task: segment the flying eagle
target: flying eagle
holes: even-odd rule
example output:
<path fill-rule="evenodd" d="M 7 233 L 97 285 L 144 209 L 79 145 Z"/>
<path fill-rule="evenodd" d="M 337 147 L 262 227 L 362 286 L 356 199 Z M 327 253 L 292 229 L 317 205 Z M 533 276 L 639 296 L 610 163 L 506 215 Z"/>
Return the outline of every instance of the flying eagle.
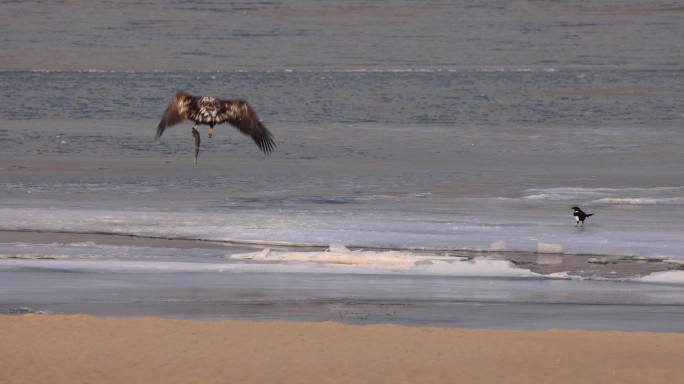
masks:
<path fill-rule="evenodd" d="M 263 153 L 270 154 L 276 146 L 271 133 L 259 120 L 254 110 L 243 100 L 222 100 L 212 97 L 194 97 L 182 91 L 178 91 L 169 104 L 158 126 L 155 137 L 156 141 L 167 128 L 189 119 L 194 121 L 195 125 L 191 130 L 195 143 L 194 162 L 196 166 L 200 145 L 200 135 L 197 127 L 201 124 L 210 125 L 209 138 L 214 137 L 214 126 L 221 123 L 228 122 L 244 134 L 251 137 Z"/>

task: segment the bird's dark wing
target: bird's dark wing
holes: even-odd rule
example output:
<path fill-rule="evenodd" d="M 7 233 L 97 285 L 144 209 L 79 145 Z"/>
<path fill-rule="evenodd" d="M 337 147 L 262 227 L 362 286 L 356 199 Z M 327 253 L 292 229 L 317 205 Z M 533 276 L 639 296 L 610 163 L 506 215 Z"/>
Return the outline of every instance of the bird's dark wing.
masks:
<path fill-rule="evenodd" d="M 244 134 L 251 137 L 261 151 L 267 154 L 271 153 L 276 146 L 271 133 L 259 120 L 254 110 L 250 107 L 246 101 L 242 100 L 220 100 L 219 116 L 222 122 L 226 121 L 238 129 Z"/>
<path fill-rule="evenodd" d="M 194 97 L 182 91 L 178 91 L 172 99 L 163 115 L 156 131 L 155 140 L 159 138 L 163 133 L 165 129 L 188 119 L 190 114 L 191 103 Z"/>

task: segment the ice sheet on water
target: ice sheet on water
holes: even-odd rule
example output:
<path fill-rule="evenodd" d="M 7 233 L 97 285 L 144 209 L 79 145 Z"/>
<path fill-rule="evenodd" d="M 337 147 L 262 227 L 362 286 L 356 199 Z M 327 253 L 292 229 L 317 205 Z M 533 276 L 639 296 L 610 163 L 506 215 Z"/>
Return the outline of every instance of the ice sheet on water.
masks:
<path fill-rule="evenodd" d="M 361 265 L 367 265 L 371 264 L 382 265 L 413 264 L 427 261 L 440 260 L 454 260 L 453 257 L 446 256 L 442 257 L 438 256 L 422 256 L 408 252 L 398 251 L 371 251 L 357 250 L 351 251 L 343 245 L 338 243 L 333 243 L 327 250 L 322 252 L 314 251 L 273 251 L 268 247 L 259 252 L 235 254 L 228 256 L 233 259 L 239 259 L 265 261 L 297 261 L 330 264 Z"/>
<path fill-rule="evenodd" d="M 596 200 L 594 203 L 620 206 L 638 206 L 661 205 L 680 205 L 684 204 L 684 197 L 655 198 L 651 197 L 621 197 L 616 197 L 614 198 L 604 198 Z"/>
<path fill-rule="evenodd" d="M 652 283 L 673 284 L 684 285 L 684 270 L 668 270 L 670 271 L 655 272 L 640 278 L 640 281 L 645 282 Z"/>
<path fill-rule="evenodd" d="M 521 198 L 524 200 L 533 201 L 537 200 L 542 201 L 562 201 L 585 202 L 589 204 L 600 206 L 628 206 L 651 205 L 679 205 L 684 204 L 684 187 L 628 188 L 584 188 L 568 187 L 566 188 L 545 188 L 530 189 L 525 192 L 529 193 Z"/>
<path fill-rule="evenodd" d="M 453 214 L 355 210 L 330 212 L 311 209 L 244 209 L 230 208 L 214 210 L 158 210 L 145 209 L 129 210 L 45 208 L 0 208 L 0 230 L 43 231 L 108 234 L 167 239 L 191 239 L 272 246 L 325 246 L 333 242 L 347 244 L 356 248 L 386 248 L 398 250 L 412 249 L 516 252 L 537 252 L 571 254 L 643 256 L 650 257 L 655 255 L 684 259 L 684 244 L 681 240 L 681 213 L 672 209 L 642 212 L 637 216 L 619 209 L 601 209 L 581 228 L 576 228 L 569 208 L 553 209 L 550 214 L 522 209 L 508 212 L 505 205 L 500 214 Z M 69 253 L 83 253 L 92 248 L 89 244 L 69 244 L 69 239 L 65 237 L 63 249 L 70 249 Z M 98 252 L 110 253 L 100 245 Z"/>
<path fill-rule="evenodd" d="M 550 200 L 554 201 L 559 200 L 569 200 L 586 199 L 592 197 L 597 197 L 602 195 L 601 191 L 579 188 L 551 188 L 547 189 L 531 189 L 527 191 L 530 194 L 523 196 L 523 200 Z"/>
<path fill-rule="evenodd" d="M 430 275 L 488 277 L 530 277 L 538 275 L 526 269 L 518 268 L 509 261 L 492 259 L 485 257 L 466 258 L 462 257 L 430 255 L 407 251 L 399 251 L 351 250 L 340 244 L 332 244 L 326 251 L 276 251 L 266 248 L 259 252 L 234 254 L 227 256 L 231 259 L 239 260 L 268 261 L 286 263 L 304 263 L 315 264 L 319 270 L 328 267 L 340 270 L 342 266 L 346 266 L 349 272 L 359 272 L 363 271 L 371 273 L 390 272 L 395 273 L 400 272 L 421 275 Z"/>
<path fill-rule="evenodd" d="M 31 268 L 69 271 L 92 272 L 158 273 L 199 272 L 227 273 L 232 272 L 296 273 L 317 274 L 395 274 L 425 276 L 482 277 L 528 278 L 541 276 L 528 270 L 516 267 L 511 262 L 480 257 L 469 259 L 454 257 L 427 256 L 405 252 L 350 251 L 346 254 L 327 252 L 304 252 L 272 251 L 267 249 L 261 252 L 230 255 L 225 262 L 211 262 L 135 260 L 117 259 L 67 259 L 53 260 L 20 258 L 0 259 L 0 269 Z"/>
<path fill-rule="evenodd" d="M 162 273 L 179 272 L 227 272 L 240 270 L 240 266 L 236 264 L 224 263 L 206 263 L 175 261 L 160 261 L 110 260 L 76 259 L 51 260 L 39 259 L 38 260 L 30 259 L 32 260 L 12 258 L 13 259 L 0 259 L 0 269 L 25 268 L 46 268 L 52 271 L 90 272 L 94 271 L 99 272 L 126 272 L 133 273 L 140 272 L 151 273 L 158 272 Z"/>
<path fill-rule="evenodd" d="M 73 260 L 98 260 L 117 259 L 140 260 L 180 259 L 191 258 L 196 261 L 219 258 L 225 253 L 220 249 L 193 249 L 189 257 L 186 250 L 181 248 L 127 245 L 102 244 L 91 241 L 83 241 L 81 242 L 57 242 L 42 244 L 32 244 L 20 242 L 12 243 L 0 243 L 0 259 L 50 259 Z M 64 234 L 65 238 L 69 238 L 69 234 Z"/>

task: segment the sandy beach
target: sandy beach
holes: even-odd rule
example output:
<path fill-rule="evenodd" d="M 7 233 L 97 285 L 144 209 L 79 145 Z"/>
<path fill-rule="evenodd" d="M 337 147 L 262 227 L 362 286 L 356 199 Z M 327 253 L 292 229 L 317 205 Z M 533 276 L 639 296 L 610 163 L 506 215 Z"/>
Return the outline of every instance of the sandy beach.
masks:
<path fill-rule="evenodd" d="M 602 383 L 684 383 L 684 130 L 684 7 L 671 0 L 497 1 L 460 2 L 303 0 L 247 2 L 89 1 L 28 1 L 1 3 L 0 112 L 0 384 L 387 383 Z M 241 125 L 233 110 L 205 109 L 228 119 L 210 140 L 207 125 L 200 124 L 201 148 L 197 164 L 193 163 L 195 103 L 180 107 L 176 117 L 163 115 L 178 90 L 194 95 L 247 101 L 278 145 L 268 156 L 259 149 L 259 135 Z M 168 118 L 179 123 L 155 140 L 157 125 Z M 581 226 L 576 222 L 573 205 L 593 215 Z"/>
<path fill-rule="evenodd" d="M 505 331 L 444 328 L 407 327 L 392 325 L 346 325 L 335 323 L 240 322 L 236 321 L 204 322 L 142 318 L 101 318 L 83 315 L 60 316 L 42 315 L 0 316 L 0 382 L 7 383 L 354 383 L 426 383 L 449 382 L 485 383 L 579 383 L 680 383 L 684 375 L 684 369 L 679 361 L 684 351 L 684 335 L 671 333 L 645 333 L 565 331 Z"/>

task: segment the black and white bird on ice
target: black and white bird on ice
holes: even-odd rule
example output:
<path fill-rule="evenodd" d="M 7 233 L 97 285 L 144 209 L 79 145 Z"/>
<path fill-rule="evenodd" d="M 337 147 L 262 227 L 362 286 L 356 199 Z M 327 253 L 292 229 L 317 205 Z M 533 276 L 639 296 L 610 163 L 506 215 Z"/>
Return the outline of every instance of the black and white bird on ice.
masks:
<path fill-rule="evenodd" d="M 576 225 L 577 227 L 581 222 L 583 227 L 584 223 L 584 222 L 586 218 L 591 216 L 595 214 L 594 213 L 590 213 L 588 214 L 583 211 L 582 211 L 579 207 L 575 206 L 574 207 L 570 208 L 574 210 L 574 216 L 577 222 Z"/>
<path fill-rule="evenodd" d="M 252 139 L 264 154 L 269 154 L 276 146 L 271 133 L 259 120 L 254 110 L 243 100 L 223 100 L 208 96 L 194 97 L 182 91 L 178 91 L 169 104 L 158 126 L 155 138 L 156 141 L 167 128 L 187 120 L 193 120 L 195 124 L 191 131 L 195 141 L 194 161 L 196 165 L 201 141 L 199 132 L 197 128 L 200 124 L 209 125 L 210 129 L 208 135 L 211 139 L 214 135 L 214 126 L 222 123 L 227 122 Z"/>

